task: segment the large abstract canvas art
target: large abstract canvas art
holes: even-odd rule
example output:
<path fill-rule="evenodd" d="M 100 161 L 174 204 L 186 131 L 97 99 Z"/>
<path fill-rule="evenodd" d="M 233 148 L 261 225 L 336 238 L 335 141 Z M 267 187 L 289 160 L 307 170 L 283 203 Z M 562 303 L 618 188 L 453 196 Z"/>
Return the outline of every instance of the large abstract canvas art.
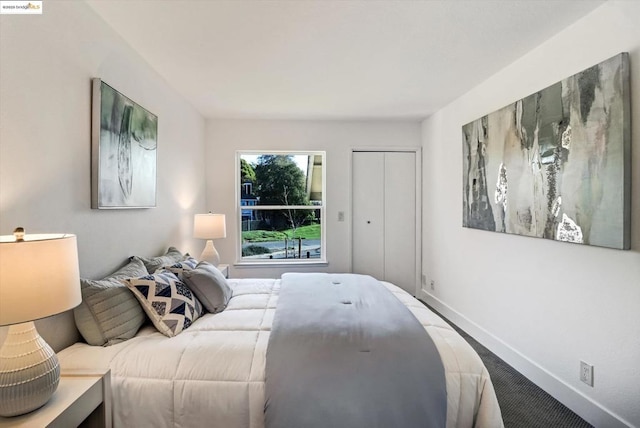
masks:
<path fill-rule="evenodd" d="M 463 126 L 463 226 L 473 228 L 620 249 L 630 249 L 630 107 L 628 54 L 622 53 L 490 114 Z"/>
<path fill-rule="evenodd" d="M 150 208 L 156 206 L 157 125 L 157 117 L 96 77 L 92 82 L 92 204 L 92 208 L 101 209 L 136 208 Z"/>

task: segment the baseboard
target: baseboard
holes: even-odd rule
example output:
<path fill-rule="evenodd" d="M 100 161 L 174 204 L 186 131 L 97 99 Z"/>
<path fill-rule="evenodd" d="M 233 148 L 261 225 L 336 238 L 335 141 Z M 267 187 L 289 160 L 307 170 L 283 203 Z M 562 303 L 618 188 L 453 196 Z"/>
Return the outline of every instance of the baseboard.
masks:
<path fill-rule="evenodd" d="M 422 288 L 419 297 L 475 339 L 526 377 L 585 420 L 596 427 L 619 428 L 630 428 L 631 424 L 554 375 L 497 337 L 434 296 Z"/>

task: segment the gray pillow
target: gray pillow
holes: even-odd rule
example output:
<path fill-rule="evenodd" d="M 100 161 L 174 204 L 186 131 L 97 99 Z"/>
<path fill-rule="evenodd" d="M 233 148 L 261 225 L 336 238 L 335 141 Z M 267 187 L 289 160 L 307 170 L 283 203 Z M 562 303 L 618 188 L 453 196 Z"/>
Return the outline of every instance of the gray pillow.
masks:
<path fill-rule="evenodd" d="M 209 312 L 214 313 L 220 312 L 225 309 L 232 295 L 232 291 L 229 286 L 225 277 L 215 266 L 206 262 L 199 262 L 195 269 L 183 271 L 183 279 L 186 284 Z"/>
<path fill-rule="evenodd" d="M 145 320 L 145 315 L 137 299 L 121 280 L 132 277 L 149 275 L 141 260 L 131 260 L 127 265 L 102 280 L 81 279 L 82 303 L 74 309 L 74 316 L 77 327 L 83 337 L 88 344 L 96 346 L 109 346 L 129 339 L 135 335 Z"/>
<path fill-rule="evenodd" d="M 136 256 L 131 257 L 131 260 L 136 259 L 140 259 L 146 268 L 148 273 L 153 274 L 158 269 L 166 266 L 170 266 L 176 263 L 185 259 L 189 254 L 183 254 L 178 250 L 174 247 L 169 247 L 166 253 L 162 256 L 148 258 Z"/>

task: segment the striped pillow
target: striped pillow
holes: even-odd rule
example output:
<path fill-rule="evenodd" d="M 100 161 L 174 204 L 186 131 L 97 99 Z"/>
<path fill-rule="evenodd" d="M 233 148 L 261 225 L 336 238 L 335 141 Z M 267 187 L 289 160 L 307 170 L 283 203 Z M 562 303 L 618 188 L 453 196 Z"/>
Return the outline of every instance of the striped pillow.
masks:
<path fill-rule="evenodd" d="M 74 309 L 74 316 L 77 328 L 87 343 L 94 346 L 109 346 L 129 339 L 135 335 L 145 320 L 145 315 L 140 305 L 132 293 L 121 281 L 126 278 L 143 276 L 149 274 L 141 260 L 132 260 L 125 266 L 102 280 L 80 279 L 82 298 L 82 303 Z"/>

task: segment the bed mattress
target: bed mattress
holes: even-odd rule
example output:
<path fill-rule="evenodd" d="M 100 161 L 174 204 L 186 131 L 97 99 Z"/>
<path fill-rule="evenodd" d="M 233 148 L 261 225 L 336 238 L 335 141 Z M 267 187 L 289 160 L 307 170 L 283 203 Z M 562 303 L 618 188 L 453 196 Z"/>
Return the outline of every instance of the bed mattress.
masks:
<path fill-rule="evenodd" d="M 228 283 L 234 292 L 228 306 L 222 313 L 205 315 L 176 337 L 169 338 L 156 331 L 152 325 L 144 326 L 133 339 L 107 347 L 95 347 L 79 342 L 58 353 L 62 370 L 111 368 L 113 422 L 115 427 L 191 427 L 206 426 L 226 428 L 264 428 L 265 358 L 271 327 L 277 304 L 281 280 L 267 279 L 231 279 Z M 479 357 L 462 337 L 440 318 L 413 297 L 395 285 L 382 283 L 413 313 L 434 341 L 444 366 L 447 392 L 447 427 L 503 427 L 501 414 L 488 373 Z"/>

